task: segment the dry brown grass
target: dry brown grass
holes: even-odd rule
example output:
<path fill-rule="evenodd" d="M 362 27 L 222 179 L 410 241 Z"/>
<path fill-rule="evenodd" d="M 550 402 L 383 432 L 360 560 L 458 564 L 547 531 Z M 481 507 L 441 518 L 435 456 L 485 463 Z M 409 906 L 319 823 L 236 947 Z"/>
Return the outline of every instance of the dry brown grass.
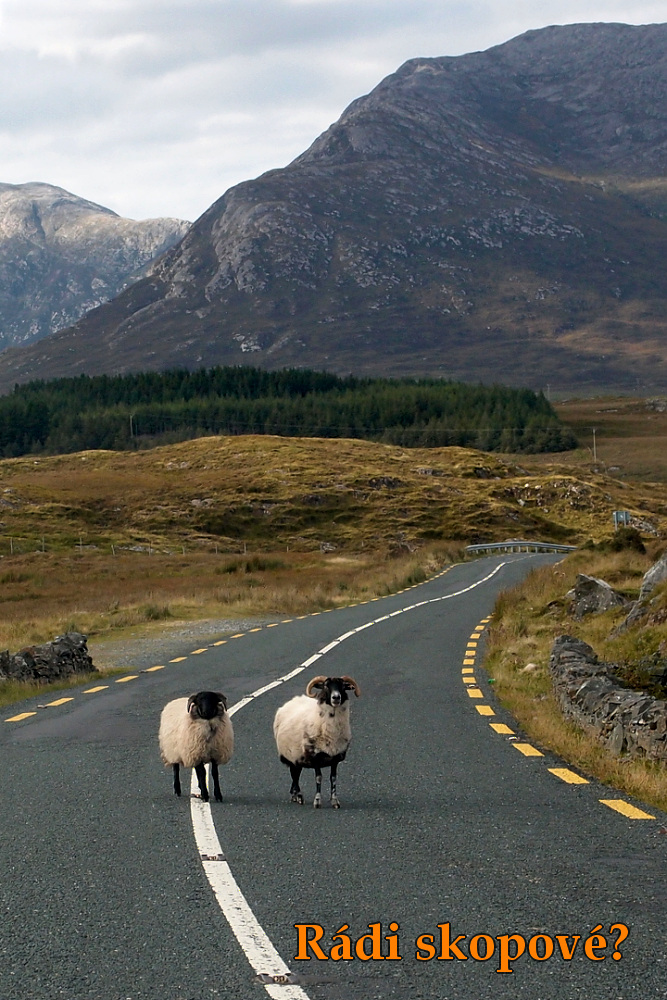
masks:
<path fill-rule="evenodd" d="M 592 646 L 601 659 L 617 662 L 619 658 L 637 656 L 640 649 L 656 649 L 667 642 L 667 624 L 630 630 L 617 639 L 610 638 L 611 629 L 624 617 L 625 611 L 613 611 L 576 620 L 569 615 L 569 602 L 565 596 L 574 584 L 579 571 L 605 579 L 620 591 L 636 597 L 643 574 L 652 562 L 651 557 L 629 552 L 606 554 L 579 551 L 554 567 L 545 567 L 534 572 L 518 587 L 500 596 L 489 632 L 488 653 L 485 666 L 494 681 L 497 695 L 531 737 L 589 775 L 663 809 L 667 809 L 667 768 L 661 764 L 616 758 L 603 749 L 595 738 L 564 719 L 554 697 L 548 669 L 550 650 L 556 635 L 568 634 L 581 638 Z M 536 669 L 525 670 L 528 664 L 534 664 Z"/>
<path fill-rule="evenodd" d="M 95 552 L 56 554 L 35 553 L 3 560 L 0 572 L 0 604 L 3 612 L 0 624 L 0 648 L 16 649 L 25 645 L 43 642 L 71 629 L 99 639 L 132 627 L 161 621 L 306 613 L 390 593 L 432 575 L 438 567 L 460 555 L 459 547 L 440 544 L 400 558 L 373 552 L 345 557 L 323 553 L 273 552 L 230 556 L 204 552 L 182 555 L 126 553 L 113 556 Z"/>
<path fill-rule="evenodd" d="M 563 400 L 554 404 L 560 419 L 575 431 L 582 447 L 578 451 L 565 453 L 558 459 L 575 468 L 584 469 L 596 468 L 616 478 L 667 483 L 667 399 L 663 398 L 653 401 L 623 397 L 604 398 Z M 551 464 L 555 456 L 542 455 L 530 460 L 539 464 Z M 593 431 L 594 427 L 597 462 L 593 461 Z"/>

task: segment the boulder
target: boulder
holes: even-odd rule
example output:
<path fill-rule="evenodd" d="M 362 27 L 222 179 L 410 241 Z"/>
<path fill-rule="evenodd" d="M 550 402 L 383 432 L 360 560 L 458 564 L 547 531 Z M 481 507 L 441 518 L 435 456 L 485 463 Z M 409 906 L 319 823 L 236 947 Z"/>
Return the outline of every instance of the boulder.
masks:
<path fill-rule="evenodd" d="M 589 614 L 603 612 L 615 607 L 622 606 L 628 603 L 626 599 L 603 580 L 583 574 L 578 574 L 575 586 L 567 595 L 572 601 L 570 609 L 571 613 L 575 618 L 580 619 Z"/>

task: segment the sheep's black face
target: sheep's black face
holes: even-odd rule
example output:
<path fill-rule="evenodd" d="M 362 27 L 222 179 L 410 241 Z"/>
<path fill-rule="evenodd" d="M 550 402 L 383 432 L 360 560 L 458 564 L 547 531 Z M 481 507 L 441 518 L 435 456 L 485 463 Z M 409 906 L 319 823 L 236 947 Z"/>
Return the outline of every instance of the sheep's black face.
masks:
<path fill-rule="evenodd" d="M 223 694 L 219 692 L 202 691 L 191 696 L 188 701 L 188 712 L 192 717 L 210 720 L 223 715 L 227 704 L 227 700 Z"/>
<path fill-rule="evenodd" d="M 342 678 L 333 677 L 326 679 L 318 696 L 318 701 L 331 705 L 333 707 L 337 707 L 345 703 L 348 699 L 345 683 Z"/>

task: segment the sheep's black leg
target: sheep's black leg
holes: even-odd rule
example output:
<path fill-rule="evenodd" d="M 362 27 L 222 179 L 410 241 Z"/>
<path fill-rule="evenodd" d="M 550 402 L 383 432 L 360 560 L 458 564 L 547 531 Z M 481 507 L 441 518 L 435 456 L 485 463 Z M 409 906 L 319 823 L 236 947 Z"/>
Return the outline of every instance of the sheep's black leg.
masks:
<path fill-rule="evenodd" d="M 302 769 L 300 765 L 290 763 L 289 764 L 292 781 L 291 790 L 290 788 L 291 801 L 302 805 L 304 800 L 299 785 L 299 780 Z"/>
<path fill-rule="evenodd" d="M 321 793 L 322 773 L 320 767 L 315 767 L 316 785 L 316 793 L 315 798 L 313 804 L 314 808 L 321 808 Z"/>
<path fill-rule="evenodd" d="M 336 788 L 337 768 L 338 762 L 336 759 L 331 765 L 330 777 L 331 791 L 331 806 L 334 808 L 340 808 L 340 802 L 336 793 Z"/>
<path fill-rule="evenodd" d="M 180 767 L 178 763 L 174 763 L 173 766 L 173 782 L 174 792 L 177 796 L 181 796 L 180 771 Z"/>
<path fill-rule="evenodd" d="M 205 803 L 209 801 L 209 797 L 206 779 L 206 768 L 205 764 L 201 763 L 195 766 L 195 770 L 197 777 L 202 799 Z"/>
<path fill-rule="evenodd" d="M 219 783 L 218 765 L 216 761 L 211 761 L 211 771 L 213 783 L 215 801 L 222 802 L 222 795 Z"/>

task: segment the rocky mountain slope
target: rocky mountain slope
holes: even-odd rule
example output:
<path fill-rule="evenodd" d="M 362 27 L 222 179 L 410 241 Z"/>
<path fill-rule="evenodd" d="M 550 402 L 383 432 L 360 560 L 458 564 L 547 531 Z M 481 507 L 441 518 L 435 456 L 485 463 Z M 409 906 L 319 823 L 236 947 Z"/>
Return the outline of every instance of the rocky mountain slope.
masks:
<path fill-rule="evenodd" d="M 296 365 L 367 374 L 427 374 L 555 389 L 656 391 L 667 378 L 665 256 L 667 249 L 667 25 L 582 24 L 531 31 L 501 46 L 456 58 L 413 59 L 348 108 L 340 119 L 292 164 L 230 189 L 154 267 L 149 275 L 75 326 L 24 350 L 0 355 L 0 389 L 30 377 L 246 362 L 273 368 Z"/>
<path fill-rule="evenodd" d="M 0 348 L 29 343 L 74 323 L 87 312 L 112 298 L 143 274 L 147 265 L 181 238 L 189 227 L 189 223 L 174 219 L 156 219 L 136 222 L 122 218 L 110 210 L 80 198 L 60 188 L 41 183 L 0 184 Z"/>

